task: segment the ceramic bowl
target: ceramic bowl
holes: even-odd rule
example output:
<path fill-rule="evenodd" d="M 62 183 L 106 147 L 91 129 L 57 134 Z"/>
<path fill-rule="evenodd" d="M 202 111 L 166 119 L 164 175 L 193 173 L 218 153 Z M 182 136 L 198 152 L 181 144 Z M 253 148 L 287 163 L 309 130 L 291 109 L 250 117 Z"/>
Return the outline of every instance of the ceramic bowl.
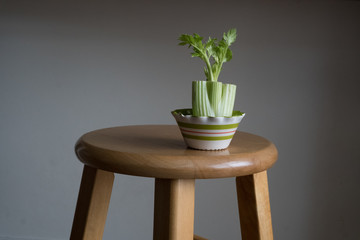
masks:
<path fill-rule="evenodd" d="M 176 120 L 181 132 L 185 142 L 188 147 L 201 150 L 217 150 L 226 149 L 229 145 L 237 129 L 239 124 L 245 115 L 246 114 L 239 111 L 233 111 L 233 117 L 196 117 L 192 116 L 192 109 L 178 109 L 171 112 Z"/>

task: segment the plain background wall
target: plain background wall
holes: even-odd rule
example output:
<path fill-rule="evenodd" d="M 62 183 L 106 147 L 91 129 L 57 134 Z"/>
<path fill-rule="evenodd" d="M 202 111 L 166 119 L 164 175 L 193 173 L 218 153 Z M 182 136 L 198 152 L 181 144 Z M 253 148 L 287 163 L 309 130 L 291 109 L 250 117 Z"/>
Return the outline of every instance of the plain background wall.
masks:
<path fill-rule="evenodd" d="M 84 132 L 105 127 L 138 124 L 176 124 L 169 112 L 175 108 L 191 107 L 191 81 L 204 79 L 201 60 L 190 58 L 190 50 L 177 46 L 180 33 L 196 34 L 221 38 L 222 33 L 232 27 L 238 29 L 238 39 L 233 46 L 233 60 L 225 64 L 219 80 L 238 84 L 236 108 L 248 113 L 238 129 L 261 135 L 273 141 L 279 149 L 279 161 L 269 172 L 269 183 L 275 239 L 291 240 L 348 239 L 359 239 L 360 193 L 359 187 L 360 179 L 360 1 L 319 2 L 292 1 L 272 3 L 233 1 L 132 1 L 128 3 L 120 1 L 1 1 L 0 2 L 0 239 L 68 239 L 70 232 L 83 166 L 75 157 L 72 146 Z M 116 175 L 104 239 L 152 239 L 153 179 Z M 225 240 L 239 239 L 240 233 L 234 179 L 197 180 L 195 232 L 211 239 Z"/>

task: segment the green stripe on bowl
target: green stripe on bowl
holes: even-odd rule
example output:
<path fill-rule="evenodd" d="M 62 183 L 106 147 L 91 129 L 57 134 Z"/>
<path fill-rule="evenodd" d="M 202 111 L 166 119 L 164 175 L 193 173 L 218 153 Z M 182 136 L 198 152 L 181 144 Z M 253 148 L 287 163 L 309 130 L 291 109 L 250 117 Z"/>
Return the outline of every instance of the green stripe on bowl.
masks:
<path fill-rule="evenodd" d="M 193 115 L 193 110 L 191 109 L 177 109 L 171 112 L 174 114 L 189 115 Z M 232 114 L 232 117 L 238 116 L 242 116 L 244 113 L 240 111 L 236 110 L 234 110 Z M 225 118 L 229 118 L 231 117 L 227 117 Z"/>
<path fill-rule="evenodd" d="M 182 133 L 183 137 L 186 138 L 194 139 L 199 140 L 215 141 L 222 140 L 227 140 L 232 138 L 234 134 L 233 135 L 223 136 L 216 137 L 204 136 L 200 136 L 190 135 Z"/>
<path fill-rule="evenodd" d="M 222 125 L 213 125 L 195 124 L 181 122 L 177 122 L 180 127 L 190 128 L 195 129 L 214 130 L 218 130 L 229 129 L 237 128 L 239 124 L 239 123 L 234 124 Z"/>

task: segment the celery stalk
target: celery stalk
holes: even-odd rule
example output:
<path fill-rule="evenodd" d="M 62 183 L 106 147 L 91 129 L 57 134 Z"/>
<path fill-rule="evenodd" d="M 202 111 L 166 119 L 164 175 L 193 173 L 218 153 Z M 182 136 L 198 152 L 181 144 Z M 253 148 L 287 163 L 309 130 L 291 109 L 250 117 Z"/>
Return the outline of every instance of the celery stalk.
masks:
<path fill-rule="evenodd" d="M 223 84 L 222 91 L 222 97 L 220 105 L 221 105 L 220 110 L 222 110 L 222 112 L 218 112 L 219 116 L 230 117 L 232 116 L 234 105 L 236 93 L 236 85 L 232 84 Z"/>
<path fill-rule="evenodd" d="M 192 86 L 192 100 L 193 116 L 214 116 L 215 114 L 211 106 L 208 94 L 207 87 L 207 81 L 193 81 Z"/>
<path fill-rule="evenodd" d="M 227 117 L 231 117 L 233 110 L 236 91 L 236 85 L 230 84 L 224 84 L 220 82 L 200 81 L 193 81 L 192 86 L 192 102 L 193 116 L 197 116 L 220 117 L 224 116 Z"/>
<path fill-rule="evenodd" d="M 224 85 L 220 82 L 211 82 L 207 81 L 206 84 L 207 90 L 207 94 L 209 99 L 210 105 L 211 110 L 212 108 L 213 114 L 209 116 L 215 117 L 213 116 L 219 116 L 219 111 L 221 111 L 221 105 L 220 105 L 222 97 L 222 85 Z"/>

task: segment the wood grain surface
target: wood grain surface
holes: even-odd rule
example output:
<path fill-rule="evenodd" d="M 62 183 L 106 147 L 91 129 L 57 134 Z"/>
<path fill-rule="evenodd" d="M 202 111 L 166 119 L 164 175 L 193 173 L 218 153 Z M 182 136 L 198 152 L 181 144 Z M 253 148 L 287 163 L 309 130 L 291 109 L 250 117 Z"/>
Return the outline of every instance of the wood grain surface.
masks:
<path fill-rule="evenodd" d="M 177 125 L 142 125 L 140 126 L 130 126 L 102 129 L 87 133 L 80 138 L 77 143 L 75 149 L 78 158 L 85 164 L 97 168 L 117 173 L 139 176 L 172 179 L 198 179 L 232 177 L 248 175 L 266 170 L 272 166 L 277 159 L 277 149 L 271 142 L 262 137 L 248 133 L 237 131 L 228 149 L 217 151 L 204 151 L 191 149 L 186 147 Z"/>
<path fill-rule="evenodd" d="M 83 239 L 90 240 L 95 240 L 102 239 L 111 195 L 114 178 L 114 173 L 92 168 L 85 165 L 84 168 L 77 202 L 70 239 L 75 240 Z"/>
<path fill-rule="evenodd" d="M 263 172 L 247 176 L 236 177 L 236 181 L 238 198 L 239 215 L 240 217 L 242 240 L 273 240 L 273 236 L 271 216 L 269 195 L 267 173 L 268 172 L 264 171 Z"/>
<path fill-rule="evenodd" d="M 153 240 L 193 240 L 194 224 L 194 213 L 195 191 L 195 179 L 156 179 L 155 184 L 154 218 L 154 231 Z"/>

